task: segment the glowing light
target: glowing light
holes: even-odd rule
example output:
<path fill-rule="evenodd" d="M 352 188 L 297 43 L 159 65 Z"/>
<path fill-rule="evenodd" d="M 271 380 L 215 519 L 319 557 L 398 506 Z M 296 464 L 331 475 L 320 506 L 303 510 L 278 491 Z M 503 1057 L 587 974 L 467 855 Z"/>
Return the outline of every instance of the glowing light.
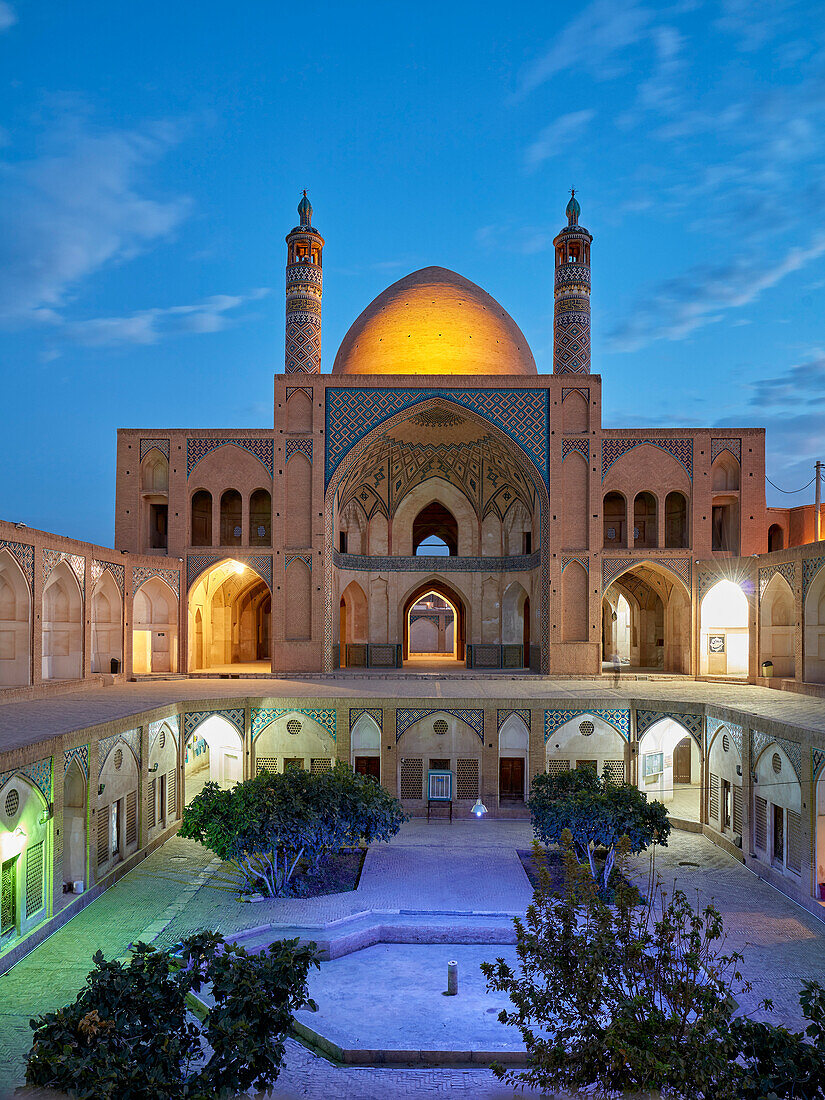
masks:
<path fill-rule="evenodd" d="M 731 580 L 721 580 L 709 591 L 702 602 L 702 630 L 712 627 L 747 628 L 749 614 L 747 600 L 740 586 Z"/>
<path fill-rule="evenodd" d="M 237 561 L 233 561 L 233 569 L 236 574 L 239 575 L 243 574 L 245 570 L 245 565 L 242 563 Z"/>
<path fill-rule="evenodd" d="M 5 832 L 0 836 L 0 851 L 4 860 L 8 859 L 20 854 L 25 846 L 27 834 L 19 825 L 13 833 Z"/>
<path fill-rule="evenodd" d="M 482 802 L 480 798 L 478 798 L 471 810 L 471 813 L 478 818 L 482 817 L 488 812 L 486 806 Z"/>

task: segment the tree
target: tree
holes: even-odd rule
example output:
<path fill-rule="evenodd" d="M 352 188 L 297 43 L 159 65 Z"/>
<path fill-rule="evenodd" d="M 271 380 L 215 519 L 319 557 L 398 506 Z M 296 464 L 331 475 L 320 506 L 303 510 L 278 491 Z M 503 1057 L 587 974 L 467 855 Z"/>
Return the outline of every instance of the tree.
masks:
<path fill-rule="evenodd" d="M 299 948 L 297 940 L 278 941 L 259 954 L 251 954 L 214 933 L 202 932 L 183 940 L 180 965 L 170 954 L 139 942 L 129 963 L 106 961 L 99 950 L 94 957 L 95 966 L 73 1004 L 31 1020 L 34 1037 L 26 1068 L 26 1084 L 60 1090 L 82 1100 L 119 1100 L 128 1096 L 144 1100 L 210 1100 L 273 1086 L 279 1074 L 285 1050 L 285 1035 L 293 1023 L 293 1011 L 304 1004 L 315 1007 L 308 999 L 307 978 L 310 966 L 318 966 L 314 944 Z M 201 1027 L 187 1010 L 186 996 L 207 984 L 211 987 L 213 1005 Z"/>
<path fill-rule="evenodd" d="M 638 905 L 636 892 L 620 879 L 613 906 L 601 899 L 589 868 L 576 859 L 569 829 L 560 836 L 566 872 L 566 890 L 562 900 L 553 896 L 546 861 L 524 922 L 515 919 L 518 966 L 515 970 L 502 959 L 481 965 L 489 989 L 507 993 L 513 1007 L 500 1013 L 499 1021 L 518 1027 L 527 1049 L 528 1067 L 523 1073 L 492 1066 L 497 1076 L 511 1084 L 551 1090 L 562 1088 L 601 1090 L 596 1095 L 609 1095 L 612 1091 L 662 1089 L 666 1094 L 694 1098 L 717 1095 L 712 1090 L 727 1076 L 732 1059 L 728 1028 L 735 1006 L 730 994 L 749 988 L 741 979 L 738 954 L 724 954 L 721 915 L 711 906 L 696 909 L 679 890 L 669 896 L 650 878 L 646 901 Z M 619 870 L 632 845 L 622 840 Z"/>
<path fill-rule="evenodd" d="M 580 862 L 587 862 L 594 880 L 599 883 L 602 890 L 606 890 L 614 867 L 616 846 L 622 837 L 628 837 L 630 853 L 637 853 L 647 849 L 650 844 L 658 843 L 666 847 L 670 825 L 665 807 L 659 801 L 649 801 L 633 784 L 612 782 L 607 775 L 599 777 L 592 767 L 580 767 L 560 774 L 540 773 L 534 779 L 528 804 L 535 836 L 545 844 L 558 843 L 564 830 L 569 830 L 574 848 Z M 597 872 L 595 849 L 600 846 L 607 850 L 601 876 Z"/>
<path fill-rule="evenodd" d="M 400 803 L 371 779 L 357 774 L 345 764 L 339 763 L 327 772 L 316 774 L 293 768 L 277 775 L 266 771 L 228 790 L 222 790 L 214 783 L 207 783 L 199 795 L 184 809 L 179 835 L 199 841 L 225 861 L 233 865 L 248 888 L 276 897 L 289 893 L 294 875 L 302 861 L 315 865 L 331 853 L 364 840 L 367 844 L 392 838 L 406 819 Z"/>

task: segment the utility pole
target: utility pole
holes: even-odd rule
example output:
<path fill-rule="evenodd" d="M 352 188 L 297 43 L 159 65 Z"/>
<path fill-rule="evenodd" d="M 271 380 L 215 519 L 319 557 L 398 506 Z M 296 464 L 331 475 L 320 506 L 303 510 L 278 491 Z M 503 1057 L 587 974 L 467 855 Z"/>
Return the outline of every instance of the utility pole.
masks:
<path fill-rule="evenodd" d="M 821 492 L 822 470 L 825 464 L 821 461 L 817 460 L 815 466 L 815 508 L 814 525 L 815 541 L 820 541 L 821 537 L 821 523 L 820 519 L 821 501 Z"/>

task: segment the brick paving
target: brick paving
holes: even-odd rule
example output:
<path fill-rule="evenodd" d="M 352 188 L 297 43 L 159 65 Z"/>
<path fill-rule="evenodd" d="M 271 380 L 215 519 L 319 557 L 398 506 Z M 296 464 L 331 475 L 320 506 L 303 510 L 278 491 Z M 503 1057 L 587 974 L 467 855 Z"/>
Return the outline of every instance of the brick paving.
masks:
<path fill-rule="evenodd" d="M 29 1016 L 71 1002 L 84 980 L 93 953 L 99 946 L 107 956 L 123 956 L 130 942 L 146 929 L 158 930 L 160 943 L 194 928 L 213 927 L 225 932 L 264 922 L 262 907 L 237 904 L 211 855 L 192 843 L 174 837 L 0 979 L 0 1062 L 5 1088 L 21 1083 L 23 1060 L 30 1044 Z M 376 849 L 361 892 L 316 899 L 273 901 L 270 920 L 323 919 L 342 904 L 363 909 L 365 898 L 401 908 L 465 911 L 485 900 L 488 911 L 522 907 L 529 895 L 515 871 L 514 850 L 529 841 L 529 827 L 522 822 L 492 821 L 443 823 L 410 822 L 389 847 Z M 743 1006 L 750 1007 L 764 996 L 772 996 L 776 1007 L 772 1020 L 800 1028 L 798 993 L 802 976 L 825 981 L 825 926 L 699 834 L 674 832 L 668 847 L 657 852 L 657 867 L 667 887 L 675 881 L 702 904 L 712 900 L 724 914 L 729 947 L 745 953 L 744 972 L 756 987 Z M 494 1100 L 513 1097 L 485 1070 L 409 1068 L 344 1068 L 333 1065 L 290 1040 L 285 1068 L 273 1098 L 322 1097 L 326 1100 L 351 1097 L 366 1100 L 449 1095 Z M 482 879 L 483 885 L 476 894 L 466 894 L 469 880 Z M 634 874 L 645 875 L 647 862 L 641 857 L 634 862 Z M 439 859 L 448 872 L 432 876 Z"/>

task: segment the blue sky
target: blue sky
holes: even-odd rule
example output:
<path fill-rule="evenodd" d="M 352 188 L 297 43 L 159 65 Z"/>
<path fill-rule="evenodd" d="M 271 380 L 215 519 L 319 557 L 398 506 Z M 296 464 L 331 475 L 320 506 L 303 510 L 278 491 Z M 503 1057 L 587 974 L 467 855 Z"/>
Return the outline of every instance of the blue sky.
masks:
<path fill-rule="evenodd" d="M 825 458 L 825 21 L 820 4 L 754 0 L 658 4 L 597 0 L 587 5 L 523 2 L 514 17 L 493 4 L 272 3 L 74 3 L 0 0 L 0 363 L 4 428 L 0 440 L 0 517 L 106 544 L 113 538 L 115 430 L 121 426 L 272 426 L 272 373 L 283 370 L 283 236 L 294 225 L 301 188 L 308 188 L 325 245 L 324 370 L 352 320 L 383 287 L 415 268 L 437 263 L 455 269 L 498 298 L 525 331 L 541 372 L 552 370 L 552 246 L 572 184 L 582 204 L 582 222 L 593 232 L 593 370 L 604 376 L 606 426 L 766 425 L 769 476 L 785 489 L 808 482 L 815 457 Z M 786 498 L 769 489 L 771 503 L 810 502 L 813 489 Z"/>

